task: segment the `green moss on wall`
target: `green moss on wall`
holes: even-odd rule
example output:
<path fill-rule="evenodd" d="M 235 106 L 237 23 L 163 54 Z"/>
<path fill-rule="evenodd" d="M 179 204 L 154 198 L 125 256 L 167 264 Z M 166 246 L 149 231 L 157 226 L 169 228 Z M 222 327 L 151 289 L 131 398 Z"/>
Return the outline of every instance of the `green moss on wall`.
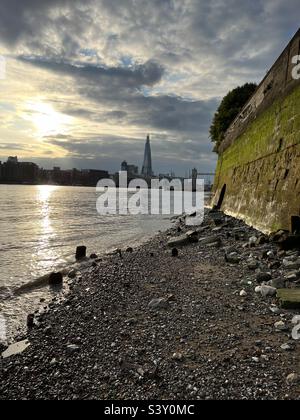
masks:
<path fill-rule="evenodd" d="M 253 226 L 268 232 L 283 228 L 290 229 L 290 220 L 292 215 L 300 215 L 300 87 L 297 87 L 290 95 L 275 102 L 250 125 L 245 133 L 240 136 L 219 158 L 217 168 L 214 188 L 215 194 L 213 204 L 217 203 L 222 188 L 225 183 L 227 188 L 223 206 L 225 211 L 243 219 Z"/>
<path fill-rule="evenodd" d="M 296 143 L 300 143 L 300 86 L 290 95 L 283 100 L 278 100 L 266 111 L 253 122 L 247 131 L 234 142 L 232 146 L 227 149 L 221 156 L 222 162 L 222 170 L 226 171 L 230 168 L 243 165 L 247 163 L 258 159 L 275 152 L 279 150 L 280 142 L 283 149 Z"/>

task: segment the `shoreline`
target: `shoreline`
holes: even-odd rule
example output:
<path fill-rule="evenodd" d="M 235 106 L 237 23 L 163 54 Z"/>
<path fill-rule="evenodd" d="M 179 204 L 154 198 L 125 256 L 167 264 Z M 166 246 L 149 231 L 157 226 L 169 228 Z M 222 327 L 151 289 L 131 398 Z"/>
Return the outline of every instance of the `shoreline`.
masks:
<path fill-rule="evenodd" d="M 188 229 L 178 222 L 171 228 L 129 252 L 124 252 L 122 258 L 117 255 L 108 256 L 70 284 L 70 292 L 62 303 L 50 304 L 49 311 L 37 317 L 36 324 L 26 335 L 31 345 L 22 353 L 0 361 L 3 378 L 0 385 L 0 399 L 184 399 L 300 399 L 299 383 L 287 383 L 287 377 L 292 373 L 300 375 L 300 342 L 291 339 L 292 317 L 300 311 L 288 311 L 278 308 L 276 297 L 263 298 L 256 292 L 258 271 L 270 273 L 273 281 L 290 273 L 281 264 L 279 268 L 268 268 L 275 261 L 283 262 L 284 254 L 279 257 L 275 243 L 263 243 L 252 248 L 244 247 L 253 236 L 262 237 L 261 233 L 237 220 L 219 213 L 212 213 L 207 210 L 204 225 L 198 229 L 199 242 L 189 242 L 177 247 L 179 254 L 177 258 L 172 257 L 168 241 L 180 238 Z M 275 322 L 285 322 L 286 329 L 276 331 Z M 295 285 L 299 279 L 289 280 L 289 287 Z M 266 252 L 273 252 L 272 258 L 264 258 Z M 282 345 L 289 345 L 289 350 L 282 350 Z M 226 262 L 224 254 L 231 256 Z"/>

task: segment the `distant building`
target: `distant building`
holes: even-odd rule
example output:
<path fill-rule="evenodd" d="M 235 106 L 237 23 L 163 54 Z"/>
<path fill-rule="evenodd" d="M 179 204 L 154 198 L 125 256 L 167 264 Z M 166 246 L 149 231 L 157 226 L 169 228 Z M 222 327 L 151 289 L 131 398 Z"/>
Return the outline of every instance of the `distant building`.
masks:
<path fill-rule="evenodd" d="M 0 178 L 0 182 L 17 183 L 37 183 L 39 176 L 39 170 L 38 166 L 34 163 L 30 162 L 19 162 L 17 157 L 9 157 L 6 163 L 1 163 Z"/>
<path fill-rule="evenodd" d="M 28 162 L 19 162 L 17 157 L 9 157 L 6 163 L 0 162 L 0 182 L 5 183 L 28 184 L 51 184 L 67 186 L 69 185 L 86 186 L 96 187 L 98 181 L 104 178 L 109 178 L 109 174 L 107 171 L 99 170 L 79 170 L 75 169 L 67 170 L 63 170 L 59 167 L 55 167 L 51 170 L 40 168 L 34 163 Z"/>
<path fill-rule="evenodd" d="M 134 165 L 129 165 L 125 160 L 121 165 L 121 171 L 127 172 L 130 175 L 138 175 L 139 171 L 139 170 L 138 166 Z"/>
<path fill-rule="evenodd" d="M 145 147 L 144 160 L 142 170 L 142 175 L 145 177 L 151 177 L 153 176 L 152 163 L 152 158 L 150 141 L 150 137 L 148 134 Z"/>
<path fill-rule="evenodd" d="M 81 170 L 82 178 L 82 185 L 94 187 L 96 187 L 98 182 L 102 179 L 106 179 L 109 178 L 109 174 L 107 171 L 99 170 L 83 170 L 82 172 Z"/>

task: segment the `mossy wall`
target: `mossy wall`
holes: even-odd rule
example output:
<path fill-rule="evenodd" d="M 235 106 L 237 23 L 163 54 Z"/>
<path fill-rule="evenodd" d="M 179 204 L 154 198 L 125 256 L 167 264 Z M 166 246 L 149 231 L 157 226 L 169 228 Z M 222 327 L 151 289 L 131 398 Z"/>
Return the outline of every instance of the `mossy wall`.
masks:
<path fill-rule="evenodd" d="M 215 179 L 213 205 L 217 205 L 222 191 L 226 185 L 226 191 L 221 209 L 228 213 L 244 220 L 249 224 L 265 232 L 271 232 L 281 229 L 291 230 L 291 216 L 300 216 L 300 84 L 293 81 L 289 87 L 286 83 L 274 96 L 272 100 L 267 102 L 261 101 L 261 108 L 251 117 L 249 121 L 239 128 L 237 137 L 232 136 L 232 128 L 229 132 L 231 137 L 226 147 L 221 149 Z M 269 73 L 267 78 L 277 76 L 279 69 L 275 65 L 274 70 Z M 284 64 L 283 57 L 290 57 L 290 52 L 285 52 L 279 63 Z M 260 93 L 262 83 L 256 95 Z M 254 95 L 250 102 L 256 99 Z"/>

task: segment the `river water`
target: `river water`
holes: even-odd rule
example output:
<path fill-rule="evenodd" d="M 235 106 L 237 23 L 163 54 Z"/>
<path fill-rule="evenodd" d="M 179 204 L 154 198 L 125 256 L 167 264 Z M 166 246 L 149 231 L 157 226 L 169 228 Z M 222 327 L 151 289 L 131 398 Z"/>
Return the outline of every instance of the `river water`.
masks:
<path fill-rule="evenodd" d="M 15 333 L 17 328 L 25 322 L 27 314 L 34 310 L 43 298 L 48 303 L 56 293 L 48 288 L 39 288 L 20 295 L 10 295 L 18 288 L 53 271 L 74 263 L 75 248 L 79 245 L 86 245 L 89 254 L 94 253 L 101 254 L 119 247 L 135 246 L 148 239 L 160 230 L 166 230 L 170 225 L 170 216 L 124 215 L 116 215 L 102 216 L 97 213 L 96 208 L 97 193 L 94 188 L 47 186 L 28 186 L 0 185 L 0 256 L 1 260 L 0 271 L 0 334 L 3 341 L 4 329 L 9 340 Z"/>

